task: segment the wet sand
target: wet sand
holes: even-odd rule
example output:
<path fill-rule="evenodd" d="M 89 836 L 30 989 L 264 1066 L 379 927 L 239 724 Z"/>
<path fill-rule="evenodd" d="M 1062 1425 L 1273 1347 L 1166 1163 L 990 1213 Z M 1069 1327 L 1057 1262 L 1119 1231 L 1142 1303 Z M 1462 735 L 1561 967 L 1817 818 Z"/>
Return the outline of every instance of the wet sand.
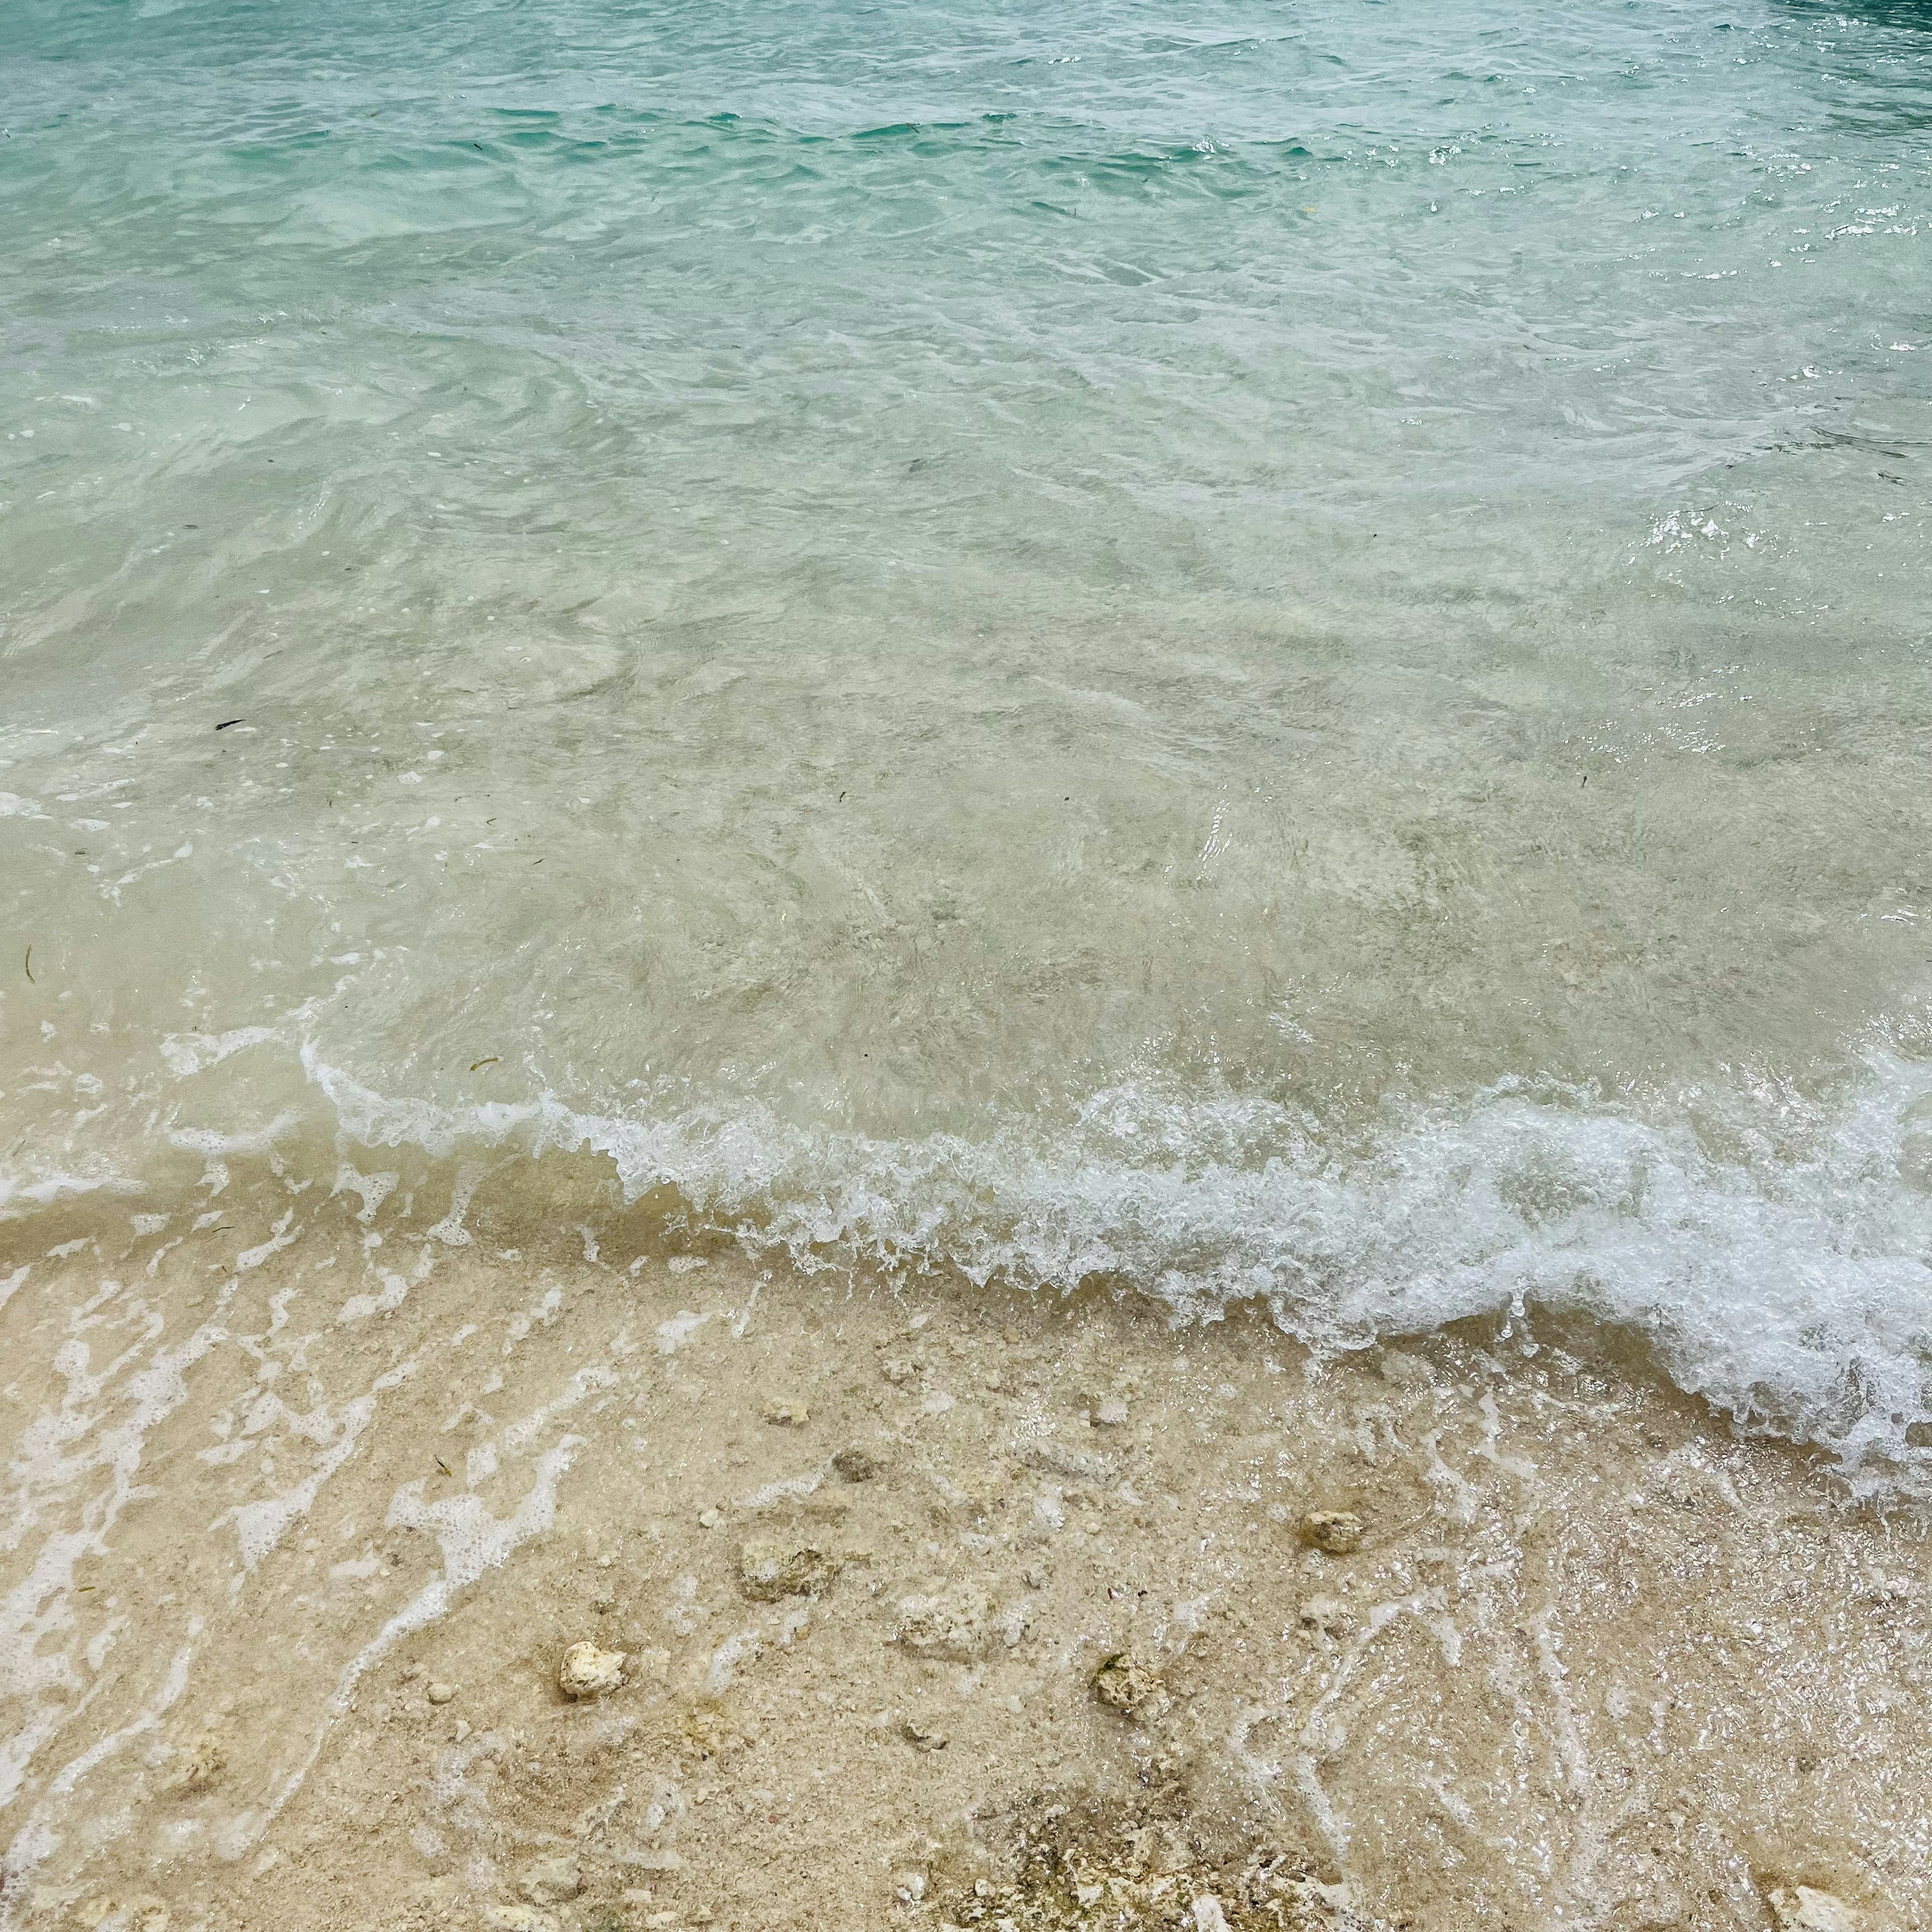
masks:
<path fill-rule="evenodd" d="M 1486 1324 L 1318 1363 L 1256 1315 L 1191 1328 L 1125 1288 L 1057 1301 L 950 1280 L 795 1273 L 598 1197 L 537 1224 L 427 1180 L 391 1195 L 236 1193 L 146 1234 L 99 1211 L 0 1261 L 5 1444 L 4 1922 L 104 1930 L 670 1928 L 1226 1926 L 1907 1928 L 1932 1924 L 1932 1599 L 1923 1516 L 1850 1505 L 1824 1463 L 1783 1445 L 1746 1442 L 1604 1335 Z M 558 1672 L 574 1644 L 623 1656 L 616 1687 L 572 1700 Z"/>

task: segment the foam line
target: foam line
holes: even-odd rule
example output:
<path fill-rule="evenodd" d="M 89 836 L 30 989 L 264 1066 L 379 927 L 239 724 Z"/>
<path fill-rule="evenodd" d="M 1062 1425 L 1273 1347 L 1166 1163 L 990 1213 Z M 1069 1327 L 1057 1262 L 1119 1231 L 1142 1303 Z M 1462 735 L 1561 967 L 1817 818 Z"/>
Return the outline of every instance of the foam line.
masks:
<path fill-rule="evenodd" d="M 1504 1080 L 1464 1101 L 1390 1111 L 1372 1142 L 1345 1156 L 1300 1117 L 1262 1100 L 1184 1098 L 1151 1083 L 1095 1094 L 1070 1130 L 891 1141 L 804 1132 L 752 1106 L 644 1119 L 577 1112 L 554 1097 L 460 1110 L 375 1094 L 310 1052 L 304 1063 L 348 1141 L 373 1148 L 412 1145 L 440 1157 L 475 1144 L 600 1152 L 613 1161 L 629 1198 L 668 1184 L 758 1248 L 777 1246 L 808 1270 L 832 1261 L 958 1268 L 974 1280 L 1065 1290 L 1096 1274 L 1140 1282 L 1185 1318 L 1214 1318 L 1241 1300 L 1265 1301 L 1282 1328 L 1316 1348 L 1337 1349 L 1533 1304 L 1640 1330 L 1678 1384 L 1751 1426 L 1828 1446 L 1862 1491 L 1932 1478 L 1932 1450 L 1912 1439 L 1932 1418 L 1932 1195 L 1914 1184 L 1912 1107 L 1932 1090 L 1932 1071 L 1887 1054 L 1871 1055 L 1864 1083 L 1792 1154 L 1756 1131 L 1749 1094 L 1699 1097 L 1736 1151 L 1719 1156 L 1684 1106 L 1646 1109 L 1574 1090 Z"/>

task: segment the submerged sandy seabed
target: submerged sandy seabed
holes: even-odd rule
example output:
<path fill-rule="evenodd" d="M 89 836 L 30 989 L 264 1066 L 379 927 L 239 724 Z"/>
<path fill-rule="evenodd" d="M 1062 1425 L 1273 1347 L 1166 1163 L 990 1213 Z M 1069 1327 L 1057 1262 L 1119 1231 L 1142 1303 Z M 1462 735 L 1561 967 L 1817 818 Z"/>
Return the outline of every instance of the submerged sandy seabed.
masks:
<path fill-rule="evenodd" d="M 809 1928 L 1393 1926 L 1411 1928 L 1932 1924 L 1932 1598 L 1923 1518 L 1850 1508 L 1823 1466 L 1777 1446 L 1751 1444 L 1591 1336 L 1462 1330 L 1318 1364 L 1258 1317 L 1178 1330 L 1142 1297 L 1046 1298 L 768 1267 L 585 1202 L 534 1238 L 468 1178 L 451 1192 L 382 1184 L 213 1216 L 78 1222 L 0 1260 L 0 1411 L 10 1490 L 0 1526 L 0 1822 L 7 1925 L 118 1929 Z M 616 1688 L 573 1701 L 558 1686 L 565 1652 L 581 1642 L 626 1658 Z M 1310 1547 L 1310 1511 L 1358 1516 L 1359 1550 Z"/>

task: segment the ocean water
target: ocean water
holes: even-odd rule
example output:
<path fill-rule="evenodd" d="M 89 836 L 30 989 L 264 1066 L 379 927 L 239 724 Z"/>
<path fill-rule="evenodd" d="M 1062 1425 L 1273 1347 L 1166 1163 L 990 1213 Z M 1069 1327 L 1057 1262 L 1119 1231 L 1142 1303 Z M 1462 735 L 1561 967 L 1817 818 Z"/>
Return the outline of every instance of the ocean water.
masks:
<path fill-rule="evenodd" d="M 1912 4 L 341 4 L 341 0 L 12 0 L 0 27 L 0 1225 L 16 1288 L 51 1244 L 194 1227 L 218 1194 L 382 1189 L 400 1158 L 485 1182 L 496 1162 L 590 1151 L 627 1197 L 814 1267 L 868 1261 L 1060 1289 L 1099 1277 L 1208 1315 L 1250 1298 L 1322 1347 L 1498 1310 L 1561 1310 L 1642 1334 L 1671 1375 L 1745 1423 L 1825 1444 L 1863 1490 L 1916 1485 L 1932 1464 L 1932 9 Z M 519 1166 L 522 1212 L 544 1214 L 544 1158 Z"/>

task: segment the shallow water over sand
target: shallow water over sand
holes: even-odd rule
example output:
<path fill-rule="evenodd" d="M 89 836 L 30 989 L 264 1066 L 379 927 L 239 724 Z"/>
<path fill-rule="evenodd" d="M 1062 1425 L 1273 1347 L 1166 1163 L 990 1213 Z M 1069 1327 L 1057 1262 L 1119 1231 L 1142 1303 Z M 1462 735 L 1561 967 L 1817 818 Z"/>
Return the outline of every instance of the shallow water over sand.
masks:
<path fill-rule="evenodd" d="M 1923 1123 L 1924 600 L 1924 23 L 1909 10 L 1381 14 L 1257 8 L 1186 34 L 1127 6 L 882 18 L 776 8 L 755 16 L 443 8 L 394 26 L 311 7 L 295 64 L 280 15 L 211 6 L 10 16 L 4 668 L 0 1212 L 98 1192 L 104 1214 L 182 1211 L 208 1152 L 267 1147 L 320 1180 L 358 1143 L 602 1148 L 623 1183 L 790 1246 L 1060 1285 L 1106 1271 L 1193 1307 L 1260 1294 L 1310 1340 L 1543 1295 L 1658 1331 L 1685 1384 L 1898 1475 L 1921 1448 L 1932 1292 Z"/>
<path fill-rule="evenodd" d="M 1919 7 L 1241 8 L 1184 23 L 1118 0 L 1023 8 L 520 5 L 26 4 L 0 24 L 0 1303 L 22 1433 L 8 1602 L 22 1792 L 64 1775 L 100 1675 L 63 1551 L 126 1555 L 163 1442 L 214 1431 L 280 1318 L 214 1312 L 221 1296 L 299 1289 L 337 1240 L 346 1286 L 316 1332 L 376 1332 L 488 1216 L 493 1257 L 610 1225 L 639 1252 L 734 1252 L 782 1282 L 943 1278 L 961 1294 L 1120 1293 L 1340 1358 L 1466 1322 L 1516 1342 L 1562 1322 L 1742 1430 L 1816 1446 L 1841 1492 L 1894 1504 L 1932 1468 L 1932 1049 L 1926 1019 L 1929 244 L 1932 25 Z M 336 1376 L 301 1405 L 244 1510 L 358 1466 L 352 1413 L 426 1426 L 412 1394 Z M 494 1321 L 527 1286 L 513 1260 L 475 1276 Z"/>

